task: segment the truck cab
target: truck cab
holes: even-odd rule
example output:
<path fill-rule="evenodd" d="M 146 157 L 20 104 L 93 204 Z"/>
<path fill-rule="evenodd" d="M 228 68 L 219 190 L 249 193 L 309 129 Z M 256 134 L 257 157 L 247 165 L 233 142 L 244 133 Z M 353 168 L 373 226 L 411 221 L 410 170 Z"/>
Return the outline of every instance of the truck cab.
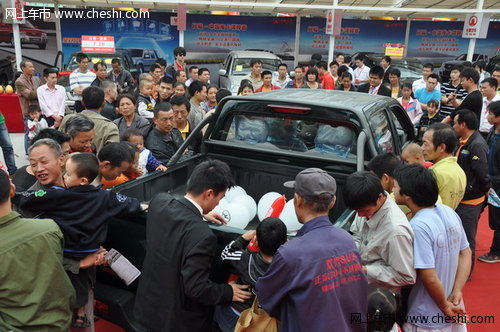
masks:
<path fill-rule="evenodd" d="M 337 180 L 337 203 L 328 215 L 334 225 L 348 230 L 355 213 L 346 209 L 342 199 L 342 188 L 348 175 L 363 169 L 368 161 L 378 154 L 391 151 L 399 156 L 405 143 L 414 139 L 413 126 L 405 111 L 397 101 L 391 98 L 354 92 L 301 89 L 284 89 L 237 97 L 229 96 L 222 100 L 214 114 L 203 120 L 193 131 L 199 131 L 206 127 L 203 136 L 201 152 L 187 159 L 181 157 L 195 135 L 189 136 L 174 156 L 170 159 L 167 173 L 155 172 L 110 189 L 146 202 L 157 193 L 162 192 L 184 195 L 187 181 L 194 167 L 200 162 L 209 158 L 222 160 L 230 166 L 237 185 L 241 186 L 257 202 L 266 192 L 275 191 L 283 194 L 290 200 L 293 196 L 293 190 L 284 187 L 283 182 L 294 179 L 301 170 L 311 167 L 323 168 Z M 131 331 L 138 328 L 131 312 L 138 281 L 127 287 L 108 269 L 104 268 L 99 273 L 95 296 L 97 301 L 96 314 Z M 115 248 L 140 269 L 145 256 L 147 212 L 136 216 L 111 220 L 109 224 L 108 237 L 104 246 L 108 249 Z M 232 240 L 246 230 L 227 226 L 209 225 L 217 236 L 219 252 L 212 263 L 213 279 L 219 282 L 227 282 L 228 273 L 220 259 L 220 251 Z M 245 229 L 255 229 L 259 221 L 256 217 Z"/>

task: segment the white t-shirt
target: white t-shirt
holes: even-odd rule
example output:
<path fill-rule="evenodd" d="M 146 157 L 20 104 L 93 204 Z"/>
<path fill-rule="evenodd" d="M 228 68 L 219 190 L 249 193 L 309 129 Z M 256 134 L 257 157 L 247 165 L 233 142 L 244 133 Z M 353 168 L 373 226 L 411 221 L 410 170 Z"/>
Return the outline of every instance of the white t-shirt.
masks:
<path fill-rule="evenodd" d="M 436 204 L 434 208 L 420 210 L 411 220 L 410 224 L 414 232 L 414 265 L 415 269 L 429 269 L 434 268 L 438 277 L 442 284 L 445 292 L 445 298 L 450 295 L 454 284 L 457 271 L 459 256 L 459 252 L 469 247 L 469 245 L 459 216 L 450 207 L 440 204 Z M 408 316 L 432 317 L 438 315 L 445 316 L 427 291 L 421 279 L 417 277 L 417 280 L 411 291 L 408 302 Z M 425 323 L 419 322 L 414 324 L 421 327 L 434 329 L 443 328 L 449 325 L 444 323 L 444 319 L 439 319 L 439 322 L 435 323 L 431 322 Z"/>
<path fill-rule="evenodd" d="M 369 78 L 369 74 L 370 68 L 365 65 L 361 66 L 363 67 L 356 67 L 354 70 L 354 81 L 353 83 L 355 86 L 360 85 L 365 83 L 367 82 L 361 82 L 363 83 L 356 84 L 356 79 L 361 80 L 368 80 Z"/>
<path fill-rule="evenodd" d="M 500 101 L 500 96 L 499 94 L 495 94 L 495 95 L 491 101 L 490 101 L 485 97 L 483 97 L 483 105 L 481 113 L 480 121 L 479 130 L 482 133 L 488 133 L 492 127 L 493 125 L 488 122 L 487 117 L 488 113 L 487 108 L 491 102 Z"/>

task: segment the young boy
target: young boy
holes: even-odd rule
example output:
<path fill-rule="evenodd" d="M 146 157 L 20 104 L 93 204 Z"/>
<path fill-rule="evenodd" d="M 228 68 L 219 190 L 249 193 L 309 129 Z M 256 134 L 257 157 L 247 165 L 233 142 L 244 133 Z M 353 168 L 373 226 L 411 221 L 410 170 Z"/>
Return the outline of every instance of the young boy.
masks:
<path fill-rule="evenodd" d="M 154 116 L 153 110 L 156 102 L 152 98 L 153 86 L 153 82 L 145 79 L 144 79 L 139 82 L 139 95 L 137 99 L 138 109 L 138 114 L 151 121 Z"/>
<path fill-rule="evenodd" d="M 41 110 L 39 106 L 37 105 L 30 105 L 28 108 L 28 112 L 29 120 L 27 120 L 28 138 L 31 141 L 41 130 L 49 127 L 47 121 L 42 117 L 41 116 Z"/>
<path fill-rule="evenodd" d="M 99 250 L 106 237 L 107 229 L 107 220 L 111 217 L 135 213 L 143 210 L 139 201 L 114 192 L 100 189 L 89 184 L 99 175 L 99 166 L 97 158 L 91 153 L 80 153 L 71 155 L 66 164 L 66 172 L 63 179 L 67 189 L 56 187 L 46 190 L 20 192 L 15 195 L 13 202 L 21 208 L 28 207 L 32 210 L 40 213 L 40 217 L 53 219 L 60 227 L 64 236 L 64 247 L 63 254 L 65 258 L 80 260 L 89 254 Z M 84 312 L 84 307 L 88 300 L 89 282 L 94 271 L 89 269 L 80 269 L 77 274 L 67 271 L 75 289 L 77 298 L 73 308 L 75 313 L 72 323 L 73 327 L 81 328 L 90 326 L 90 323 Z"/>
<path fill-rule="evenodd" d="M 268 70 L 264 71 L 263 71 L 261 75 L 263 83 L 263 85 L 259 88 L 255 90 L 255 93 L 274 90 L 280 89 L 280 87 L 272 84 L 272 79 L 273 75 L 271 71 L 266 71 Z"/>
<path fill-rule="evenodd" d="M 124 132 L 124 140 L 133 144 L 139 149 L 138 167 L 143 174 L 157 170 L 163 171 L 163 172 L 167 171 L 167 167 L 165 166 L 158 160 L 153 156 L 152 152 L 144 147 L 144 137 L 141 132 L 136 129 L 129 129 Z"/>
<path fill-rule="evenodd" d="M 437 100 L 431 99 L 427 104 L 427 113 L 422 116 L 419 123 L 418 130 L 417 138 L 420 143 L 425 132 L 432 124 L 441 122 L 441 118 L 438 111 L 439 104 Z"/>
<path fill-rule="evenodd" d="M 216 307 L 214 317 L 223 332 L 234 331 L 238 319 L 242 311 L 251 307 L 255 297 L 255 285 L 257 281 L 267 270 L 272 261 L 274 255 L 280 246 L 287 241 L 286 226 L 279 218 L 270 217 L 261 221 L 256 230 L 257 231 L 248 231 L 226 246 L 222 252 L 221 257 L 223 261 L 228 263 L 232 273 L 239 275 L 239 283 L 250 286 L 248 291 L 252 292 L 254 296 L 245 302 L 233 302 L 229 305 L 220 305 Z M 260 247 L 260 252 L 253 252 L 245 248 L 254 237 L 256 233 L 256 244 Z"/>

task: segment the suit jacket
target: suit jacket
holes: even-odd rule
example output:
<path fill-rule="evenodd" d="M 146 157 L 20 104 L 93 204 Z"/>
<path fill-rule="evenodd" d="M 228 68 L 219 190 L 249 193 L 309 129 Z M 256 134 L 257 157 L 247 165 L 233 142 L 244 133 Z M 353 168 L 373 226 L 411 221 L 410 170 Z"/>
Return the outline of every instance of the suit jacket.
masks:
<path fill-rule="evenodd" d="M 210 280 L 211 262 L 217 248 L 217 238 L 204 221 L 199 210 L 189 201 L 183 197 L 179 198 L 166 193 L 160 193 L 154 197 L 149 206 L 147 222 L 147 250 L 135 302 L 134 314 L 141 324 L 150 331 L 202 332 L 211 331 L 211 307 L 223 303 L 229 303 L 232 298 L 232 288 L 227 284 L 216 284 Z"/>
<path fill-rule="evenodd" d="M 391 97 L 391 90 L 382 84 L 381 84 L 379 89 L 377 93 L 377 95 L 388 96 L 386 97 Z M 358 93 L 359 92 L 369 93 L 370 85 L 369 83 L 366 83 L 361 85 L 357 88 Z"/>
<path fill-rule="evenodd" d="M 86 115 L 94 124 L 94 138 L 93 142 L 96 148 L 96 152 L 98 152 L 107 144 L 113 142 L 120 142 L 119 133 L 117 125 L 113 123 L 110 119 L 104 117 L 97 112 L 90 110 L 83 110 L 80 114 Z M 77 114 L 71 114 L 64 117 L 59 128 L 59 131 L 66 132 L 66 127 L 68 120 L 75 116 Z"/>
<path fill-rule="evenodd" d="M 39 78 L 34 76 L 33 75 L 30 81 L 24 74 L 21 74 L 19 78 L 15 82 L 16 93 L 19 95 L 20 105 L 23 113 L 26 117 L 28 108 L 31 105 L 38 105 L 37 88 L 41 86 L 41 82 Z"/>

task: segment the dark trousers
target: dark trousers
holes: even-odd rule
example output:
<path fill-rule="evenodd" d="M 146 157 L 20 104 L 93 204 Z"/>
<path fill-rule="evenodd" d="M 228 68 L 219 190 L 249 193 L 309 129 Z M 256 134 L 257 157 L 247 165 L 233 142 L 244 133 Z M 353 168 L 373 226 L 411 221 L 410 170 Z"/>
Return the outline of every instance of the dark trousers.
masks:
<path fill-rule="evenodd" d="M 494 255 L 500 256 L 500 209 L 499 207 L 495 207 L 490 204 L 488 204 L 489 214 L 489 224 L 490 228 L 494 231 L 494 234 L 492 244 L 490 249 L 490 253 Z"/>
<path fill-rule="evenodd" d="M 460 203 L 455 211 L 461 219 L 462 223 L 472 254 L 471 259 L 472 257 L 471 274 L 474 267 L 475 257 L 476 237 L 478 221 L 481 213 L 483 204 L 475 205 L 471 205 Z"/>

